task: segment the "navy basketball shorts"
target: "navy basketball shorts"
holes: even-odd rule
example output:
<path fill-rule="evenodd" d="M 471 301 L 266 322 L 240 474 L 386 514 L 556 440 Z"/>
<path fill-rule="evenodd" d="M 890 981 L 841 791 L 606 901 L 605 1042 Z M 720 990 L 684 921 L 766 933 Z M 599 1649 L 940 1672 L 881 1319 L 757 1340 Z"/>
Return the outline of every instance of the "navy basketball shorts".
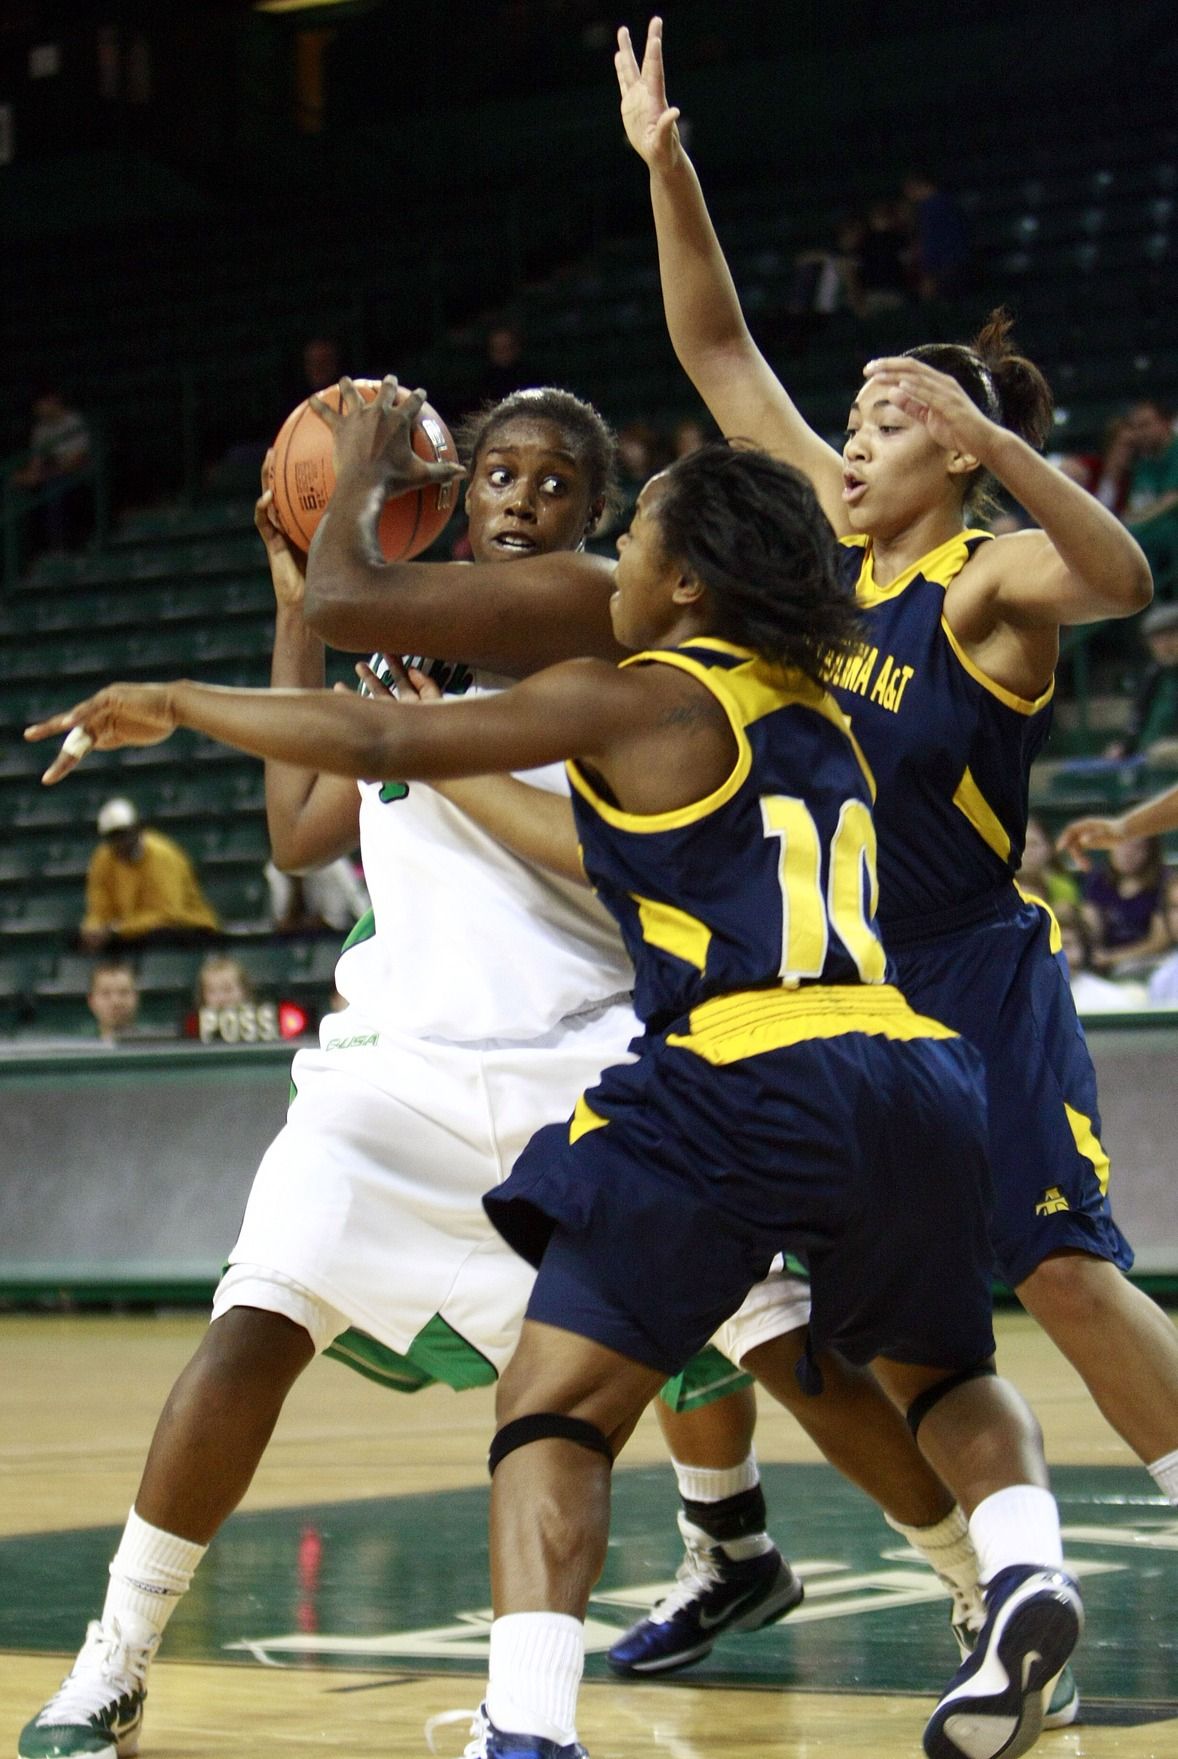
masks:
<path fill-rule="evenodd" d="M 995 1196 L 993 1231 L 996 1273 L 1014 1288 L 1053 1251 L 1074 1247 L 1128 1270 L 1134 1254 L 1113 1219 L 1108 1195 L 1109 1161 L 1101 1143 L 1095 1074 L 1072 998 L 1056 922 L 1046 905 L 1012 895 L 990 921 L 901 948 L 888 943 L 891 973 L 913 1007 L 951 1025 L 980 1051 L 986 1068 L 990 1160 Z"/>
<path fill-rule="evenodd" d="M 795 991 L 759 991 L 715 998 L 666 1033 L 640 1041 L 637 1063 L 609 1069 L 579 1103 L 570 1121 L 537 1132 L 506 1181 L 483 1198 L 490 1219 L 513 1247 L 540 1268 L 527 1317 L 575 1332 L 668 1375 L 678 1372 L 735 1310 L 781 1250 L 795 1254 L 812 1276 L 811 1351 L 833 1346 L 860 1363 L 879 1355 L 954 1370 L 992 1354 L 988 1176 L 983 1072 L 977 1055 L 963 1039 L 916 1015 L 891 986 L 813 987 Z"/>

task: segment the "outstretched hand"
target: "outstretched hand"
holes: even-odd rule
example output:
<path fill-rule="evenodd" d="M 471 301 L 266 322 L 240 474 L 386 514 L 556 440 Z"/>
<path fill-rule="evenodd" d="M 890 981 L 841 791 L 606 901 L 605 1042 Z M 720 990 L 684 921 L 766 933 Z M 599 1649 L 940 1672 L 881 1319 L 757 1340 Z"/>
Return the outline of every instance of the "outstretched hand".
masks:
<path fill-rule="evenodd" d="M 970 398 L 954 378 L 908 356 L 871 359 L 864 368 L 864 376 L 907 416 L 923 424 L 933 440 L 947 450 L 958 451 L 982 462 L 988 443 L 1001 431 Z"/>
<path fill-rule="evenodd" d="M 1065 827 L 1058 837 L 1056 847 L 1059 852 L 1070 856 L 1082 871 L 1088 871 L 1090 864 L 1087 858 L 1089 850 L 1109 850 L 1125 839 L 1126 833 L 1122 819 L 1091 816 L 1074 820 Z"/>
<path fill-rule="evenodd" d="M 452 481 L 465 475 L 463 466 L 447 459 L 428 460 L 417 455 L 411 442 L 414 424 L 427 398 L 423 388 L 403 394 L 394 375 L 386 375 L 374 400 L 366 402 L 350 377 L 339 380 L 340 404 L 338 411 L 317 394 L 308 399 L 311 408 L 332 431 L 334 442 L 334 464 L 338 483 L 381 487 L 388 496 Z"/>
<path fill-rule="evenodd" d="M 638 63 L 628 29 L 623 26 L 618 31 L 618 47 L 614 60 L 621 93 L 621 115 L 629 142 L 649 166 L 669 163 L 679 145 L 677 124 L 680 110 L 667 104 L 662 48 L 662 19 L 656 16 L 650 19 L 641 67 Z"/>
<path fill-rule="evenodd" d="M 44 784 L 53 785 L 72 771 L 91 748 L 115 749 L 127 746 L 147 746 L 162 742 L 174 731 L 177 723 L 170 684 L 113 684 L 68 710 L 26 728 L 24 738 L 32 743 L 60 734 L 67 735 L 60 752 L 41 777 Z"/>

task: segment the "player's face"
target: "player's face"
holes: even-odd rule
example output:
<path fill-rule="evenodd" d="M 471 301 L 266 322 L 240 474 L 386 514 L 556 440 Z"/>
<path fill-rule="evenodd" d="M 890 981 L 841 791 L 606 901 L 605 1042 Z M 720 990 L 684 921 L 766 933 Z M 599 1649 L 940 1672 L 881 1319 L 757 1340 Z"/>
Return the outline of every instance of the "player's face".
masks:
<path fill-rule="evenodd" d="M 885 392 L 868 381 L 851 407 L 843 451 L 844 476 L 843 501 L 852 530 L 888 536 L 956 492 L 948 470 L 949 453 L 930 438 L 925 427 L 890 401 Z"/>
<path fill-rule="evenodd" d="M 493 429 L 475 464 L 466 497 L 471 547 L 476 562 L 505 561 L 525 556 L 577 549 L 590 522 L 590 495 L 585 469 L 558 423 L 521 414 Z"/>
<path fill-rule="evenodd" d="M 678 615 L 673 593 L 683 571 L 665 552 L 657 511 L 664 487 L 658 474 L 647 482 L 639 495 L 629 529 L 618 536 L 618 559 L 610 608 L 614 634 L 622 645 L 635 650 L 659 644 Z"/>

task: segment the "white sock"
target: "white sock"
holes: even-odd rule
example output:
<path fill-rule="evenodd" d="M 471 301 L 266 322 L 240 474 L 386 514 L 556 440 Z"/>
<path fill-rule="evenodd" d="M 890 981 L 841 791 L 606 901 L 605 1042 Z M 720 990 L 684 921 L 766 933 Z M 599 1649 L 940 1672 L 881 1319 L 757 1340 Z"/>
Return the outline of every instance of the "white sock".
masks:
<path fill-rule="evenodd" d="M 985 1615 L 985 1607 L 980 1585 L 978 1559 L 965 1515 L 958 1504 L 939 1522 L 919 1527 L 909 1526 L 884 1513 L 889 1526 L 905 1538 L 909 1545 L 921 1555 L 954 1596 L 956 1619 L 969 1625 L 970 1629 L 980 1629 Z"/>
<path fill-rule="evenodd" d="M 672 1459 L 680 1495 L 688 1501 L 705 1502 L 718 1502 L 756 1487 L 760 1483 L 755 1453 L 750 1452 L 745 1460 L 731 1468 L 710 1468 L 693 1466 Z"/>
<path fill-rule="evenodd" d="M 488 1717 L 499 1731 L 536 1735 L 564 1746 L 576 1740 L 576 1703 L 583 1669 L 584 1633 L 582 1622 L 568 1615 L 546 1612 L 509 1614 L 496 1619 L 491 1626 L 489 1676 L 485 1700 Z"/>
<path fill-rule="evenodd" d="M 1162 1492 L 1170 1503 L 1178 1506 L 1178 1449 L 1156 1460 L 1148 1466 L 1148 1470 Z"/>
<path fill-rule="evenodd" d="M 970 1518 L 969 1527 L 977 1554 L 981 1581 L 986 1585 L 1002 1570 L 1015 1565 L 1027 1565 L 1055 1569 L 1062 1567 L 1063 1558 L 1057 1505 L 1050 1491 L 1026 1483 L 1005 1488 L 982 1500 Z"/>
<path fill-rule="evenodd" d="M 208 1547 L 174 1536 L 143 1521 L 132 1508 L 117 1552 L 109 1567 L 110 1580 L 102 1615 L 103 1624 L 115 1618 L 125 1638 L 141 1645 L 161 1636 L 182 1595 L 187 1591 L 193 1574 Z"/>

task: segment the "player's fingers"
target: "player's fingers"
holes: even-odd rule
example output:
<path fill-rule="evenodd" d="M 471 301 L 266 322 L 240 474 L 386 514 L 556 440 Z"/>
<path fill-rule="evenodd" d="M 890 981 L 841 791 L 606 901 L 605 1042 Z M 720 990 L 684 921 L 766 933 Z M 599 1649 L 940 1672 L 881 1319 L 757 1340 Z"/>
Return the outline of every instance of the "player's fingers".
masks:
<path fill-rule="evenodd" d="M 408 394 L 398 407 L 406 426 L 411 428 L 427 399 L 427 394 L 424 388 L 418 386 Z"/>
<path fill-rule="evenodd" d="M 274 448 L 270 447 L 266 451 L 262 462 L 260 476 L 261 487 L 263 491 L 272 488 L 273 472 Z"/>
<path fill-rule="evenodd" d="M 61 733 L 67 733 L 84 720 L 84 712 L 89 704 L 82 704 L 73 709 L 48 717 L 41 722 L 28 725 L 24 732 L 25 741 L 37 742 Z"/>
<path fill-rule="evenodd" d="M 349 376 L 345 375 L 340 378 L 339 383 L 341 410 L 347 415 L 353 414 L 363 407 L 363 399 L 353 380 Z"/>
<path fill-rule="evenodd" d="M 397 401 L 399 385 L 396 375 L 389 374 L 384 377 L 376 401 L 383 413 L 387 413 L 397 406 Z"/>
<path fill-rule="evenodd" d="M 614 58 L 616 71 L 623 96 L 639 78 L 639 70 L 628 27 L 620 26 L 617 35 L 618 48 Z"/>
<path fill-rule="evenodd" d="M 434 701 L 442 699 L 442 692 L 438 684 L 425 673 L 414 667 L 409 667 L 408 677 L 420 700 L 425 701 Z"/>
<path fill-rule="evenodd" d="M 427 477 L 430 481 L 441 484 L 465 478 L 467 474 L 466 467 L 454 461 L 442 459 L 427 463 L 425 467 Z"/>
<path fill-rule="evenodd" d="M 315 414 L 334 432 L 338 431 L 341 424 L 341 417 L 340 412 L 329 404 L 318 394 L 312 394 L 308 399 L 308 405 Z"/>

